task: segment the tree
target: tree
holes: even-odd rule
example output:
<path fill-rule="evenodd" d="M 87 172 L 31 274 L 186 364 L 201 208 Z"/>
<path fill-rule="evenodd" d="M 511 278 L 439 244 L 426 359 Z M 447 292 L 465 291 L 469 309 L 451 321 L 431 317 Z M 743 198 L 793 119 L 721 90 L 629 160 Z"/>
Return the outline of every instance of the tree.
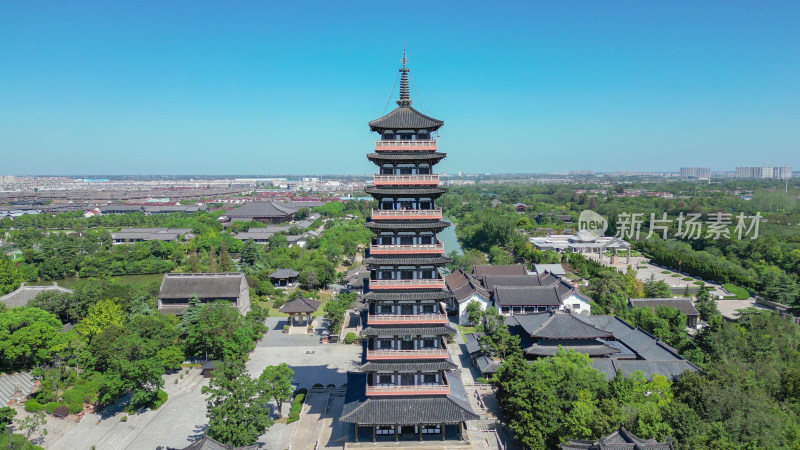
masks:
<path fill-rule="evenodd" d="M 208 253 L 208 260 L 209 272 L 213 273 L 218 272 L 217 265 L 217 258 L 216 254 L 213 249 L 209 248 Z"/>
<path fill-rule="evenodd" d="M 75 299 L 72 293 L 55 290 L 47 290 L 40 293 L 28 303 L 28 307 L 36 307 L 56 315 L 62 323 L 68 323 L 71 321 L 70 312 L 70 306 Z"/>
<path fill-rule="evenodd" d="M 341 293 L 336 298 L 328 301 L 323 308 L 324 316 L 328 322 L 328 329 L 331 334 L 338 334 L 341 330 L 343 324 L 345 312 L 349 309 L 358 296 L 354 293 Z"/>
<path fill-rule="evenodd" d="M 188 333 L 191 328 L 197 321 L 200 309 L 202 304 L 198 297 L 194 295 L 192 295 L 189 300 L 188 306 L 182 315 L 180 323 L 180 327 L 184 333 Z"/>
<path fill-rule="evenodd" d="M 6 294 L 17 289 L 24 280 L 19 270 L 13 262 L 4 254 L 0 254 L 0 295 Z"/>
<path fill-rule="evenodd" d="M 248 239 L 243 245 L 241 253 L 241 261 L 249 266 L 253 266 L 257 262 L 259 251 L 258 244 L 255 243 L 253 239 Z"/>
<path fill-rule="evenodd" d="M 253 335 L 251 328 L 237 309 L 231 306 L 229 302 L 220 301 L 205 304 L 201 307 L 198 316 L 197 322 L 190 328 L 186 339 L 187 349 L 191 354 L 204 356 L 208 359 L 232 359 L 241 358 L 254 348 Z"/>
<path fill-rule="evenodd" d="M 37 411 L 16 422 L 17 424 L 17 430 L 22 431 L 27 439 L 28 441 L 32 435 L 36 433 L 45 426 L 47 422 L 44 411 Z M 47 430 L 43 430 L 43 434 L 47 434 Z"/>
<path fill-rule="evenodd" d="M 220 245 L 219 262 L 219 272 L 231 272 L 233 269 L 233 263 L 229 254 L 226 242 L 223 240 Z"/>
<path fill-rule="evenodd" d="M 37 308 L 26 308 L 18 307 L 0 312 L 0 372 L 10 372 L 20 369 L 24 369 L 50 362 L 54 350 L 65 336 L 60 333 L 63 326 L 55 315 Z"/>
<path fill-rule="evenodd" d="M 672 298 L 673 294 L 669 287 L 665 282 L 660 280 L 658 281 L 655 280 L 654 275 L 650 275 L 652 276 L 644 283 L 644 294 L 645 298 Z"/>
<path fill-rule="evenodd" d="M 13 420 L 16 415 L 16 410 L 12 407 L 7 406 L 0 408 L 0 433 L 5 432 L 7 427 L 12 424 Z"/>
<path fill-rule="evenodd" d="M 504 360 L 511 358 L 513 356 L 521 356 L 522 352 L 519 336 L 511 334 L 505 322 L 504 316 L 500 315 L 496 308 L 490 307 L 483 313 L 483 320 L 485 335 L 480 338 L 481 345 L 491 350 L 494 355 Z"/>
<path fill-rule="evenodd" d="M 709 322 L 709 323 L 721 317 L 715 301 L 711 297 L 710 292 L 706 289 L 705 284 L 701 284 L 697 296 L 695 304 L 696 308 L 700 314 L 700 318 L 704 321 Z"/>
<path fill-rule="evenodd" d="M 119 305 L 112 300 L 102 300 L 90 307 L 87 316 L 82 319 L 75 327 L 76 331 L 80 334 L 87 337 L 89 341 L 98 333 L 107 327 L 114 325 L 121 326 L 125 320 L 125 316 Z"/>
<path fill-rule="evenodd" d="M 281 417 L 283 403 L 291 398 L 293 391 L 292 382 L 294 378 L 294 372 L 285 362 L 277 366 L 267 366 L 262 372 L 258 380 L 260 390 L 268 393 L 276 403 L 278 417 Z"/>
<path fill-rule="evenodd" d="M 189 254 L 188 261 L 188 271 L 191 273 L 200 273 L 201 271 L 200 263 L 198 254 L 196 249 L 192 249 Z"/>
<path fill-rule="evenodd" d="M 483 328 L 484 310 L 481 302 L 477 301 L 470 301 L 466 308 L 468 319 L 472 325 L 479 329 L 477 330 L 481 332 Z"/>
<path fill-rule="evenodd" d="M 242 446 L 254 444 L 258 437 L 266 431 L 273 423 L 269 415 L 268 403 L 272 397 L 269 392 L 264 390 L 265 386 L 250 377 L 244 367 L 244 363 L 240 360 L 229 360 L 221 363 L 215 371 L 207 386 L 202 387 L 202 392 L 207 395 L 207 415 L 209 422 L 208 435 L 223 443 L 235 446 Z"/>

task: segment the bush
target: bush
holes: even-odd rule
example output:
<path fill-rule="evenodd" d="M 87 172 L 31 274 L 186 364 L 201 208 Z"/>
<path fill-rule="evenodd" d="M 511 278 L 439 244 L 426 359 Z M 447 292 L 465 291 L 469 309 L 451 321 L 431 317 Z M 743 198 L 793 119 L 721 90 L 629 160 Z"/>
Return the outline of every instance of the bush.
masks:
<path fill-rule="evenodd" d="M 722 288 L 733 295 L 724 297 L 725 299 L 729 299 L 744 300 L 749 298 L 750 296 L 749 292 L 745 289 L 730 283 L 722 284 Z"/>
<path fill-rule="evenodd" d="M 28 412 L 36 412 L 44 409 L 44 405 L 43 407 L 39 402 L 34 399 L 30 399 L 25 402 L 25 410 Z"/>
<path fill-rule="evenodd" d="M 676 273 L 671 275 L 673 277 L 680 277 L 681 275 Z"/>
<path fill-rule="evenodd" d="M 154 409 L 158 409 L 161 406 L 166 402 L 168 398 L 168 394 L 163 390 L 159 389 L 156 393 L 157 398 L 153 403 L 151 409 L 156 410 Z"/>
<path fill-rule="evenodd" d="M 70 409 L 65 405 L 61 405 L 56 408 L 55 409 L 53 413 L 54 416 L 59 418 L 63 418 L 70 414 Z"/>
<path fill-rule="evenodd" d="M 358 336 L 353 332 L 348 332 L 345 337 L 345 343 L 348 344 L 352 344 L 356 342 L 358 340 Z"/>
<path fill-rule="evenodd" d="M 55 402 L 51 402 L 44 405 L 44 410 L 49 414 L 53 414 L 56 408 L 60 407 L 59 403 Z"/>
<path fill-rule="evenodd" d="M 80 403 L 69 403 L 68 406 L 68 410 L 70 414 L 76 414 L 82 411 L 84 406 Z"/>
<path fill-rule="evenodd" d="M 668 270 L 664 270 L 660 272 L 663 274 L 668 274 L 672 273 Z"/>
<path fill-rule="evenodd" d="M 289 414 L 287 418 L 287 424 L 299 420 L 299 415 L 301 411 L 304 399 L 306 395 L 307 391 L 305 388 L 299 389 L 292 401 Z"/>
<path fill-rule="evenodd" d="M 120 417 L 120 422 L 127 422 L 128 418 L 128 416 L 126 415 L 124 415 Z"/>
<path fill-rule="evenodd" d="M 694 281 L 693 284 L 696 285 L 700 286 L 706 284 L 702 281 Z"/>
<path fill-rule="evenodd" d="M 475 379 L 475 382 L 481 384 L 488 384 L 489 382 L 486 378 L 480 377 L 479 377 Z"/>
<path fill-rule="evenodd" d="M 682 280 L 685 281 L 691 281 L 694 279 L 690 277 L 683 277 Z"/>

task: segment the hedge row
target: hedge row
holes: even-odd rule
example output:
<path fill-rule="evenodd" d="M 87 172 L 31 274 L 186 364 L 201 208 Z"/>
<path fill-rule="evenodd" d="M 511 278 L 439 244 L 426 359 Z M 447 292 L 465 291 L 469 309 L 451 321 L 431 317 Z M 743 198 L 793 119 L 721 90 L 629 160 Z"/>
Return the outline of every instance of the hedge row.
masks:
<path fill-rule="evenodd" d="M 287 420 L 287 424 L 299 420 L 299 415 L 301 411 L 304 400 L 307 393 L 307 389 L 302 388 L 297 391 L 297 393 L 292 401 L 289 414 Z"/>

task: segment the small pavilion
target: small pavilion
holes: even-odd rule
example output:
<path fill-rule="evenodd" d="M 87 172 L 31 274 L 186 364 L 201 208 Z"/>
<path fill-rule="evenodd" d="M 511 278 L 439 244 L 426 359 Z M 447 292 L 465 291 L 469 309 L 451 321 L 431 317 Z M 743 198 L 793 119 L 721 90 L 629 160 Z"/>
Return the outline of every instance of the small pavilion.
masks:
<path fill-rule="evenodd" d="M 280 312 L 285 313 L 289 315 L 289 322 L 290 326 L 301 325 L 307 326 L 311 324 L 311 315 L 318 309 L 321 304 L 320 301 L 305 298 L 301 296 L 293 300 L 286 303 L 280 308 Z"/>

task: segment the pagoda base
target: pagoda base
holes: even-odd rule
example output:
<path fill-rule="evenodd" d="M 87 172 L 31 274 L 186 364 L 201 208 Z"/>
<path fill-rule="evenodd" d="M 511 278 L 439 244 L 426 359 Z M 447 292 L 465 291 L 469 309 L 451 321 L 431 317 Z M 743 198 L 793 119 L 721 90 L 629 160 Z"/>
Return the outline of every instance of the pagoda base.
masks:
<path fill-rule="evenodd" d="M 456 448 L 473 448 L 469 440 L 466 425 L 462 424 L 444 424 L 444 434 L 431 432 L 432 427 L 424 428 L 423 424 L 415 425 L 393 426 L 389 428 L 370 425 L 358 426 L 354 425 L 350 426 L 349 435 L 344 448 L 439 448 L 443 449 Z M 441 430 L 441 423 L 438 429 Z"/>

